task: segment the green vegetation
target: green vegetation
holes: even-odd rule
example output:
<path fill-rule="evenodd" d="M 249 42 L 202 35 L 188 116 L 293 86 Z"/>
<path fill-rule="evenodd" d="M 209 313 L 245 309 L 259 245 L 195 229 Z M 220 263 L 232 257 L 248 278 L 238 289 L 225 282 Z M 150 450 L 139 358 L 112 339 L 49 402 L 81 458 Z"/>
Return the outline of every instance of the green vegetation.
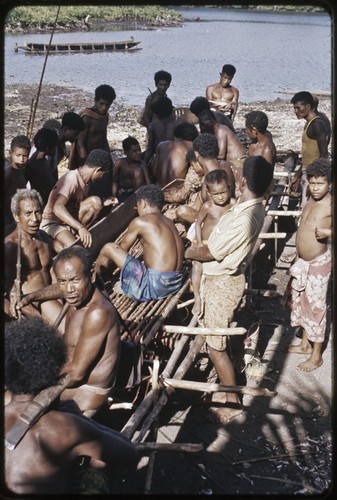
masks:
<path fill-rule="evenodd" d="M 173 10 L 164 7 L 156 6 L 146 6 L 142 7 L 132 6 L 124 6 L 120 7 L 112 6 L 92 6 L 85 5 L 81 6 L 61 6 L 57 23 L 57 27 L 76 25 L 83 23 L 85 18 L 89 16 L 89 23 L 114 22 L 126 21 L 135 22 L 143 21 L 151 24 L 176 23 L 181 21 L 181 15 Z M 58 6 L 21 6 L 13 8 L 7 15 L 5 22 L 5 28 L 10 29 L 45 28 L 53 26 L 57 11 Z"/>

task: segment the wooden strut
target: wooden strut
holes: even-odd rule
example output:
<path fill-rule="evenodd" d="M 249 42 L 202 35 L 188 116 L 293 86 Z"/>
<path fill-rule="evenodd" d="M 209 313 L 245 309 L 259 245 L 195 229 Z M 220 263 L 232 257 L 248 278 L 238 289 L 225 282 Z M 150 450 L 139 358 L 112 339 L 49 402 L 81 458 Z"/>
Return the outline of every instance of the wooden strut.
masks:
<path fill-rule="evenodd" d="M 39 100 L 44 75 L 50 48 L 53 37 L 55 31 L 60 9 L 61 6 L 59 4 L 55 20 L 49 43 L 47 48 L 43 69 L 41 75 L 40 81 L 34 106 L 33 111 L 31 111 L 29 122 L 29 127 L 27 131 L 27 135 L 29 139 L 31 139 L 35 118 L 37 108 Z"/>
<path fill-rule="evenodd" d="M 242 386 L 227 386 L 222 384 L 212 383 L 208 383 L 192 381 L 182 380 L 178 380 L 170 378 L 166 378 L 160 377 L 159 380 L 165 387 L 171 387 L 174 389 L 185 389 L 195 391 L 205 392 L 210 393 L 217 392 L 236 393 L 246 395 L 256 396 L 273 397 L 277 395 L 277 391 L 271 391 L 266 388 Z"/>
<path fill-rule="evenodd" d="M 169 443 L 147 442 L 141 443 L 135 443 L 134 446 L 139 453 L 145 454 L 149 452 L 159 451 L 170 452 L 191 452 L 193 453 L 202 451 L 204 449 L 204 445 L 201 443 Z"/>
<path fill-rule="evenodd" d="M 161 330 L 166 333 L 181 333 L 189 335 L 208 335 L 210 334 L 218 336 L 237 335 L 243 335 L 248 331 L 244 328 L 215 328 L 198 327 L 186 327 L 179 325 L 164 325 Z"/>

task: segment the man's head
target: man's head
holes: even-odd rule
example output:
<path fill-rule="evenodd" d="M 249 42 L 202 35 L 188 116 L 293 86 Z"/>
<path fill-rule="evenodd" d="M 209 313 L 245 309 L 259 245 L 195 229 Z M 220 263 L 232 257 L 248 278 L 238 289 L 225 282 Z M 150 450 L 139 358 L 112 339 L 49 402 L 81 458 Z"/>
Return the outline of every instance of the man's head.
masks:
<path fill-rule="evenodd" d="M 46 323 L 39 317 L 32 318 L 6 323 L 5 330 L 5 383 L 7 388 L 14 394 L 28 394 L 34 396 L 44 389 L 58 382 L 61 367 L 66 363 L 66 346 L 63 338 L 56 329 Z"/>
<path fill-rule="evenodd" d="M 225 64 L 222 68 L 222 70 L 220 74 L 220 82 L 223 87 L 228 87 L 230 84 L 236 72 L 236 68 L 233 65 L 229 64 Z"/>
<path fill-rule="evenodd" d="M 249 191 L 255 195 L 256 197 L 260 197 L 264 195 L 271 183 L 273 179 L 273 172 L 274 170 L 272 164 L 267 161 L 264 157 L 257 155 L 259 156 L 247 156 L 244 161 L 242 173 L 242 177 L 241 184 L 247 187 Z"/>
<path fill-rule="evenodd" d="M 166 118 L 170 116 L 171 115 L 174 108 L 171 99 L 165 96 L 159 96 L 152 102 L 151 107 L 151 109 L 153 113 L 157 115 L 158 118 Z"/>
<path fill-rule="evenodd" d="M 96 278 L 93 259 L 88 251 L 79 245 L 74 245 L 63 250 L 55 257 L 53 264 L 53 268 L 56 278 L 64 299 L 71 305 L 78 308 L 86 304 L 92 294 L 93 288 Z"/>
<path fill-rule="evenodd" d="M 94 182 L 102 178 L 105 173 L 111 171 L 112 167 L 112 159 L 111 154 L 104 150 L 100 149 L 93 149 L 88 155 L 85 161 L 85 166 L 86 166 L 94 170 L 93 174 L 90 181 Z"/>
<path fill-rule="evenodd" d="M 152 207 L 156 207 L 157 208 L 162 209 L 165 203 L 164 194 L 162 190 L 159 186 L 152 184 L 148 185 L 144 185 L 139 188 L 136 193 L 137 208 L 139 212 L 141 208 L 144 204 L 144 202 Z"/>
<path fill-rule="evenodd" d="M 308 181 L 310 194 L 312 198 L 316 201 L 318 201 L 325 197 L 326 194 L 330 191 L 331 187 L 331 181 L 332 173 L 331 164 L 329 160 L 324 158 L 319 158 L 307 166 L 306 173 Z"/>
<path fill-rule="evenodd" d="M 139 142 L 135 137 L 129 136 L 127 138 L 122 141 L 122 144 L 123 150 L 128 159 L 133 161 L 138 162 L 141 160 L 141 150 Z"/>
<path fill-rule="evenodd" d="M 159 71 L 154 74 L 154 81 L 159 95 L 165 95 L 167 90 L 169 87 L 171 83 L 172 77 L 172 75 L 166 71 L 162 70 Z"/>
<path fill-rule="evenodd" d="M 192 141 L 197 137 L 199 133 L 197 128 L 196 127 L 196 126 L 191 123 L 187 122 L 182 122 L 178 124 L 177 124 L 174 129 L 174 135 L 176 138 L 188 141 Z"/>
<path fill-rule="evenodd" d="M 205 110 L 209 110 L 210 108 L 210 104 L 206 97 L 201 96 L 197 96 L 191 103 L 189 108 L 192 113 L 199 117 L 200 113 Z"/>
<path fill-rule="evenodd" d="M 218 142 L 215 135 L 207 133 L 199 134 L 193 142 L 193 147 L 197 160 L 204 159 L 217 159 L 219 153 L 219 149 Z"/>
<path fill-rule="evenodd" d="M 298 119 L 306 118 L 310 111 L 315 109 L 315 104 L 313 96 L 310 92 L 306 91 L 302 91 L 295 94 L 290 101 L 293 105 L 294 111 Z"/>
<path fill-rule="evenodd" d="M 61 129 L 61 135 L 65 141 L 68 141 L 72 143 L 77 139 L 79 135 L 85 128 L 85 124 L 83 118 L 78 114 L 74 112 L 67 112 L 62 116 Z"/>
<path fill-rule="evenodd" d="M 99 86 L 95 90 L 95 107 L 98 114 L 102 115 L 106 115 L 113 101 L 115 100 L 116 96 L 115 90 L 110 85 L 104 84 Z"/>
<path fill-rule="evenodd" d="M 247 133 L 251 137 L 256 137 L 256 131 L 261 133 L 261 135 L 265 133 L 268 127 L 268 118 L 265 112 L 259 111 L 252 111 L 245 115 L 245 124 Z"/>
<path fill-rule="evenodd" d="M 33 141 L 37 151 L 39 152 L 43 152 L 47 154 L 52 154 L 57 146 L 58 140 L 58 135 L 56 131 L 49 128 L 43 128 L 39 129 L 35 135 Z"/>
<path fill-rule="evenodd" d="M 39 229 L 42 218 L 43 202 L 41 195 L 35 189 L 18 189 L 11 200 L 11 210 L 15 221 L 21 229 L 30 235 L 35 235 Z"/>
<path fill-rule="evenodd" d="M 215 169 L 207 174 L 205 177 L 205 183 L 209 194 L 212 200 L 215 204 L 220 206 L 224 206 L 228 204 L 230 200 L 230 186 L 228 182 L 228 177 L 225 171 L 221 169 Z"/>
<path fill-rule="evenodd" d="M 208 133 L 213 133 L 215 125 L 216 125 L 216 118 L 213 112 L 209 109 L 205 109 L 200 113 L 199 117 L 199 121 L 200 129 L 201 133 L 207 132 Z"/>
<path fill-rule="evenodd" d="M 30 141 L 28 137 L 24 135 L 19 135 L 14 137 L 10 145 L 10 150 L 11 166 L 16 169 L 21 169 L 25 167 L 28 161 L 31 147 Z"/>
<path fill-rule="evenodd" d="M 189 166 L 191 166 L 195 172 L 197 174 L 201 177 L 204 173 L 204 171 L 201 165 L 199 164 L 195 154 L 194 148 L 193 147 L 189 149 L 186 155 L 186 161 L 188 162 Z"/>

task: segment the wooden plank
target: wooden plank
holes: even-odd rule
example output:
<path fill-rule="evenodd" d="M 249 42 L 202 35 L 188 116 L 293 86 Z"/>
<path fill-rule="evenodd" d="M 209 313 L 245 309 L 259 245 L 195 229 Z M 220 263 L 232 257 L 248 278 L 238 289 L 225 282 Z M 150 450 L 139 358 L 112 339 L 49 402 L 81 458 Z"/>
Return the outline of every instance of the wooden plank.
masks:
<path fill-rule="evenodd" d="M 179 379 L 165 378 L 160 378 L 160 381 L 167 387 L 171 387 L 175 389 L 184 389 L 202 392 L 212 393 L 215 392 L 227 392 L 243 394 L 247 395 L 256 396 L 273 397 L 277 395 L 277 391 L 271 391 L 266 388 L 257 387 L 241 386 L 227 386 L 222 384 L 192 381 L 183 380 Z"/>
<path fill-rule="evenodd" d="M 248 331 L 244 328 L 222 328 L 190 327 L 186 327 L 179 325 L 163 325 L 162 330 L 166 333 L 180 333 L 188 335 L 209 335 L 209 334 L 218 336 L 231 335 L 243 335 Z"/>

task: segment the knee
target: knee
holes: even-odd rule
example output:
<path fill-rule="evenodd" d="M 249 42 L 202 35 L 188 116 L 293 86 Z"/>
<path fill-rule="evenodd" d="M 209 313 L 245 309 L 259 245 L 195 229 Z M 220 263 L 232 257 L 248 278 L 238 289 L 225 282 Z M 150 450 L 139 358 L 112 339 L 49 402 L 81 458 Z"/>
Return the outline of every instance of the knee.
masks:
<path fill-rule="evenodd" d="M 92 196 L 87 199 L 90 208 L 94 210 L 95 212 L 101 209 L 102 205 L 102 201 L 100 197 L 96 196 Z"/>

